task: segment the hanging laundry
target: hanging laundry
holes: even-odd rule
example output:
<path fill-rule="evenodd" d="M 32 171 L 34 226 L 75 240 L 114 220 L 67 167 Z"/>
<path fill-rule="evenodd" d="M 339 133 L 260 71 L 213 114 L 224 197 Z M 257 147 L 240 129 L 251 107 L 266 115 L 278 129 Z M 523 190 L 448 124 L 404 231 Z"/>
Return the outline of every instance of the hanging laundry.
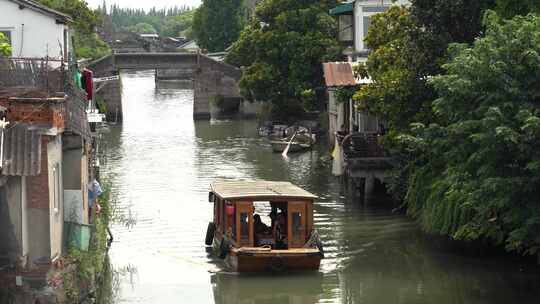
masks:
<path fill-rule="evenodd" d="M 84 69 L 82 75 L 83 73 L 83 75 L 85 86 L 84 88 L 87 93 L 87 96 L 88 100 L 92 100 L 93 98 L 93 73 L 91 70 L 85 69 Z"/>
<path fill-rule="evenodd" d="M 75 84 L 77 88 L 81 89 L 83 88 L 82 83 L 82 75 L 78 69 L 75 73 Z"/>
<path fill-rule="evenodd" d="M 82 73 L 81 74 L 81 89 L 83 89 L 86 93 L 86 80 Z"/>

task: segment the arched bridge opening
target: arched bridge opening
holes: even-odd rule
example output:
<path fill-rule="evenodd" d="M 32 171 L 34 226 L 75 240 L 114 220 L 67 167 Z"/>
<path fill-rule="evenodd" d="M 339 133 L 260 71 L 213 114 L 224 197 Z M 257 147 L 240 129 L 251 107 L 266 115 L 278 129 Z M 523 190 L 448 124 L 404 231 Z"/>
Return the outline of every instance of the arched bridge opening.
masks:
<path fill-rule="evenodd" d="M 211 106 L 217 101 L 229 100 L 235 103 L 242 99 L 239 91 L 238 82 L 241 76 L 241 71 L 235 67 L 215 60 L 202 54 L 192 53 L 115 53 L 88 64 L 88 68 L 94 72 L 95 77 L 107 77 L 119 74 L 119 70 L 155 70 L 158 78 L 162 75 L 174 75 L 183 74 L 186 78 L 190 74 L 193 81 L 194 98 L 193 111 L 193 119 L 211 119 Z M 103 85 L 97 94 L 103 98 L 107 105 L 108 119 L 122 117 L 120 80 L 116 83 L 112 82 Z"/>

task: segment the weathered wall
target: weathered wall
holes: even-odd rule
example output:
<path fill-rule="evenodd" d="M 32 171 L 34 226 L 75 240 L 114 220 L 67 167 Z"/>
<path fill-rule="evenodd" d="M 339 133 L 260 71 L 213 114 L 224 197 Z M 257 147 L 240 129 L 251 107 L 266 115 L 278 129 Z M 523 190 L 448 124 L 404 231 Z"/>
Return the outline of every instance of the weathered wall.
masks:
<path fill-rule="evenodd" d="M 242 98 L 240 94 L 237 80 L 226 75 L 222 72 L 213 70 L 204 69 L 195 75 L 194 84 L 194 111 L 193 113 L 194 119 L 209 119 L 213 116 L 219 115 L 220 112 L 231 105 L 226 104 L 221 107 L 217 101 L 219 99 L 228 99 L 233 100 Z"/>
<path fill-rule="evenodd" d="M 52 138 L 47 145 L 47 149 L 48 155 L 47 159 L 48 163 L 48 177 L 50 204 L 50 244 L 51 250 L 50 257 L 53 258 L 61 255 L 62 251 L 63 216 L 63 190 L 62 167 L 62 138 L 60 135 Z"/>
<path fill-rule="evenodd" d="M 17 215 L 21 210 L 17 210 L 16 203 L 18 202 L 10 202 L 9 190 L 10 185 L 6 184 L 0 187 L 0 265 L 13 262 L 16 256 L 20 250 L 17 241 L 17 229 L 16 227 Z"/>
<path fill-rule="evenodd" d="M 0 97 L 0 105 L 8 108 L 7 121 L 16 121 L 20 123 L 27 123 L 49 125 L 61 131 L 65 128 L 65 113 L 63 105 L 64 98 L 45 100 L 33 100 L 22 98 L 18 99 L 16 98 L 8 99 L 9 95 L 5 97 Z"/>
<path fill-rule="evenodd" d="M 193 69 L 182 69 L 184 70 L 169 69 L 165 70 L 161 69 L 162 70 L 157 70 L 156 77 L 156 81 L 165 80 L 192 80 L 195 72 Z"/>
<path fill-rule="evenodd" d="M 51 251 L 50 247 L 49 204 L 49 199 L 50 195 L 49 188 L 49 167 L 47 147 L 49 142 L 49 137 L 42 135 L 42 150 L 41 173 L 36 176 L 30 176 L 26 177 L 27 198 L 28 204 L 28 230 L 29 260 L 31 268 L 34 262 L 39 259 L 49 259 Z"/>
<path fill-rule="evenodd" d="M 83 210 L 77 210 L 78 213 L 82 214 L 81 219 L 81 223 L 86 224 L 88 223 L 88 195 L 87 191 L 88 177 L 88 168 L 87 159 L 81 137 L 77 136 L 64 136 L 63 141 L 62 170 L 64 194 L 66 190 L 72 190 L 79 191 L 78 197 L 83 199 L 77 204 Z M 66 200 L 66 196 L 64 195 L 64 212 L 69 209 Z M 64 214 L 64 219 L 70 218 L 70 214 Z"/>
<path fill-rule="evenodd" d="M 244 118 L 254 118 L 258 117 L 261 113 L 263 105 L 263 103 L 258 101 L 254 102 L 250 102 L 246 100 L 245 99 L 242 103 L 241 101 L 240 110 L 239 108 L 240 115 Z"/>
<path fill-rule="evenodd" d="M 50 139 L 46 136 L 42 136 L 41 153 L 41 173 L 36 176 L 31 176 L 27 177 L 28 208 L 31 208 L 49 210 L 49 201 L 48 178 L 48 168 L 47 155 L 47 145 Z"/>
<path fill-rule="evenodd" d="M 31 268 L 37 260 L 44 259 L 50 259 L 50 238 L 49 215 L 49 210 L 32 208 L 28 209 L 29 235 L 29 256 L 28 256 Z"/>
<path fill-rule="evenodd" d="M 0 31 L 9 31 L 11 35 L 11 43 L 14 57 L 43 58 L 47 56 L 54 58 L 68 57 L 63 55 L 64 41 L 70 43 L 70 38 L 66 37 L 66 40 L 64 40 L 64 29 L 68 28 L 66 25 L 58 24 L 54 17 L 45 15 L 28 8 L 21 9 L 17 3 L 5 0 L 0 0 L 0 11 L 2 15 L 0 19 Z"/>
<path fill-rule="evenodd" d="M 120 78 L 119 80 L 111 81 L 106 83 L 103 88 L 96 93 L 97 98 L 101 99 L 105 102 L 107 109 L 107 121 L 114 122 L 119 122 L 123 120 L 122 99 L 122 83 Z"/>
<path fill-rule="evenodd" d="M 9 213 L 9 217 L 11 221 L 11 225 L 14 233 L 16 243 L 11 245 L 17 245 L 14 252 L 16 255 L 20 255 L 22 251 L 22 207 L 21 194 L 22 189 L 21 184 L 21 177 L 8 177 L 6 185 L 6 196 L 8 205 Z"/>

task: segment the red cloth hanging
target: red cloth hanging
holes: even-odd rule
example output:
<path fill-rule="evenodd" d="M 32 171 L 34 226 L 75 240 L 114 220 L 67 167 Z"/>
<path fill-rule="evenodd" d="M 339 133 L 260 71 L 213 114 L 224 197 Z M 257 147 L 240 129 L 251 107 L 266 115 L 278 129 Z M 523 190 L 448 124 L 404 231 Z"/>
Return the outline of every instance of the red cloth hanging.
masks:
<path fill-rule="evenodd" d="M 84 88 L 87 94 L 87 98 L 88 100 L 92 100 L 93 98 L 93 73 L 91 70 L 85 69 L 84 69 L 82 73 L 84 80 Z"/>

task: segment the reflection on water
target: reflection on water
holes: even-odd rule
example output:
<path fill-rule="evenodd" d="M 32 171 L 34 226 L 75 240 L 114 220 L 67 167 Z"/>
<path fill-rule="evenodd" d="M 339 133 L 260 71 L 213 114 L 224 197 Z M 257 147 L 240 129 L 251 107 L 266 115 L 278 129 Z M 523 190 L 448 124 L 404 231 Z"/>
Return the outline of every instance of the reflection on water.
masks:
<path fill-rule="evenodd" d="M 298 304 L 317 303 L 324 293 L 323 286 L 324 275 L 319 273 L 311 273 L 302 275 L 274 276 L 250 275 L 241 275 L 215 274 L 211 276 L 211 280 L 213 287 L 214 299 L 216 303 L 230 304 L 243 303 L 241 304 L 270 303 Z"/>
<path fill-rule="evenodd" d="M 284 158 L 272 152 L 268 141 L 257 136 L 256 121 L 192 121 L 193 91 L 171 86 L 155 88 L 153 73 L 124 74 L 124 126 L 113 127 L 107 137 L 106 159 L 103 173 L 110 178 L 119 201 L 118 211 L 121 217 L 136 225 L 117 225 L 112 229 L 116 239 L 111 253 L 115 269 L 121 274 L 121 303 L 453 303 L 538 303 L 538 278 L 520 272 L 516 265 L 495 259 L 476 259 L 461 257 L 436 246 L 422 235 L 411 221 L 390 211 L 349 201 L 341 195 L 338 180 L 330 175 L 328 152 L 323 144 L 313 151 Z M 291 181 L 320 196 L 315 205 L 315 222 L 325 246 L 326 256 L 318 273 L 297 274 L 292 276 L 245 276 L 218 272 L 220 263 L 207 253 L 203 243 L 207 224 L 212 218 L 212 205 L 207 202 L 208 185 L 216 178 L 254 178 Z"/>

